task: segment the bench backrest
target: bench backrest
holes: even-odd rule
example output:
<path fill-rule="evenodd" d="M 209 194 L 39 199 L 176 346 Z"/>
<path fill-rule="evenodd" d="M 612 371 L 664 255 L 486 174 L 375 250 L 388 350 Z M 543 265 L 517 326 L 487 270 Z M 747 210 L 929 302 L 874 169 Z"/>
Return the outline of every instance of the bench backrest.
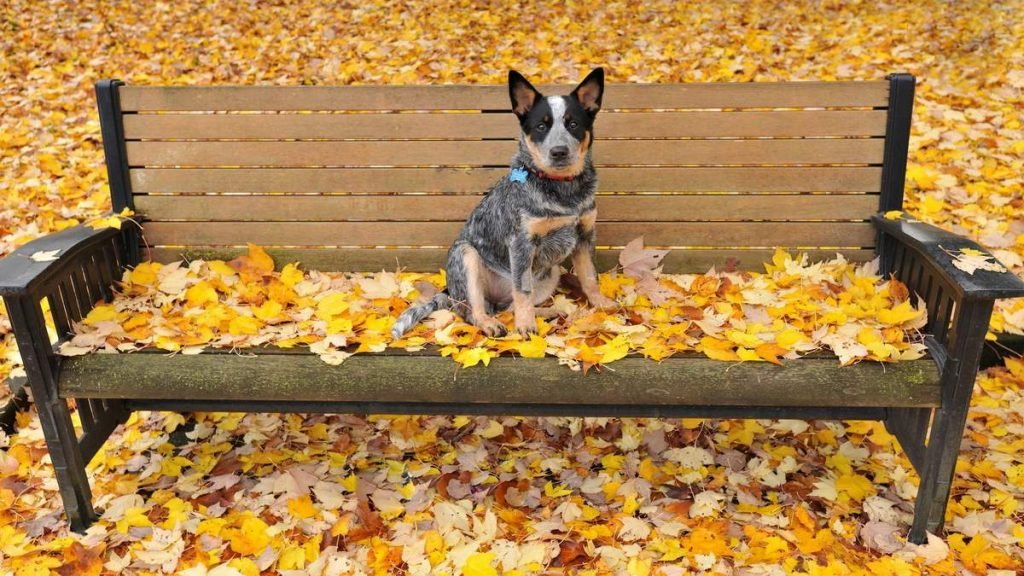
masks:
<path fill-rule="evenodd" d="M 231 257 L 251 242 L 263 245 L 281 261 L 297 261 L 322 270 L 410 269 L 437 270 L 466 216 L 492 182 L 507 172 L 519 132 L 504 86 L 193 87 L 139 87 L 108 80 L 96 85 L 115 209 L 131 206 L 144 220 L 142 257 L 166 261 L 182 256 Z M 776 247 L 807 249 L 814 256 L 833 256 L 836 250 L 857 261 L 874 256 L 875 233 L 867 218 L 876 211 L 901 207 L 910 100 L 897 98 L 898 77 L 889 81 L 608 85 L 596 125 L 593 157 L 599 173 L 598 226 L 599 270 L 612 266 L 619 248 L 641 234 L 648 246 L 674 248 L 666 263 L 666 271 L 702 271 L 735 258 L 741 268 L 759 268 Z M 567 94 L 571 86 L 544 86 L 545 94 Z"/>

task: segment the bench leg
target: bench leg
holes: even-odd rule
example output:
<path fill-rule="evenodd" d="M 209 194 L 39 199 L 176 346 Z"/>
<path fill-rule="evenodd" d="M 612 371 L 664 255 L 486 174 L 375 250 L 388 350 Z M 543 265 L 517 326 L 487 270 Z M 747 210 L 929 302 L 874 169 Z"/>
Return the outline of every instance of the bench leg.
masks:
<path fill-rule="evenodd" d="M 940 379 L 942 390 L 942 406 L 935 410 L 930 429 L 923 464 L 918 470 L 920 481 L 913 524 L 908 538 L 912 543 L 923 544 L 927 539 L 926 531 L 936 533 L 942 528 L 972 395 L 993 305 L 992 301 L 960 302 L 962 307 L 955 316 L 951 333 L 950 358 L 943 367 Z"/>
<path fill-rule="evenodd" d="M 79 445 L 66 400 L 58 398 L 51 402 L 36 402 L 40 420 L 54 468 L 59 490 L 71 528 L 75 532 L 84 532 L 98 517 L 93 508 L 91 490 L 86 470 L 86 462 Z"/>
<path fill-rule="evenodd" d="M 91 500 L 91 491 L 85 468 L 86 462 L 73 425 L 67 400 L 59 397 L 56 378 L 58 363 L 48 340 L 42 313 L 38 300 L 23 298 L 5 298 L 33 398 L 55 472 L 59 490 L 72 530 L 82 532 L 96 519 Z"/>
<path fill-rule="evenodd" d="M 927 540 L 926 532 L 938 533 L 943 525 L 961 440 L 966 419 L 966 410 L 961 414 L 945 409 L 940 409 L 935 412 L 924 464 L 918 471 L 920 482 L 914 510 L 914 519 L 908 539 L 915 544 L 924 544 Z"/>

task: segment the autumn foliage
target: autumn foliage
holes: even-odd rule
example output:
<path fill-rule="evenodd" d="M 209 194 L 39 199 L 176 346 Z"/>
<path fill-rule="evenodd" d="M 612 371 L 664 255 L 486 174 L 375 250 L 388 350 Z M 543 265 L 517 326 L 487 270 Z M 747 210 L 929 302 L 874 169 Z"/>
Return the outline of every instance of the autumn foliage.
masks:
<path fill-rule="evenodd" d="M 19 574 L 181 573 L 194 575 L 447 573 L 476 575 L 557 573 L 666 574 L 1015 574 L 1024 562 L 1023 362 L 1012 360 L 981 375 L 963 443 L 945 532 L 916 547 L 903 539 L 918 479 L 893 439 L 879 423 L 845 422 L 558 419 L 197 414 L 185 427 L 183 416 L 143 412 L 132 417 L 91 464 L 94 494 L 104 516 L 85 536 L 68 533 L 37 419 L 32 411 L 19 415 L 20 434 L 0 440 L 0 572 Z M 296 0 L 268 3 L 110 3 L 13 0 L 0 5 L 2 112 L 0 116 L 0 255 L 50 231 L 98 219 L 109 204 L 91 82 L 108 76 L 139 84 L 499 83 L 508 67 L 554 82 L 574 80 L 580 71 L 601 63 L 615 82 L 876 79 L 904 69 L 919 77 L 905 207 L 911 216 L 971 236 L 1018 274 L 1024 273 L 1023 3 L 990 3 L 926 1 L 902 4 L 853 2 L 603 3 L 478 5 L 467 1 L 329 4 Z M 852 359 L 912 353 L 919 312 L 896 284 L 844 263 L 813 265 L 790 255 L 756 276 L 742 277 L 723 270 L 699 276 L 640 278 L 623 270 L 603 276 L 603 290 L 625 306 L 609 314 L 593 313 L 563 294 L 567 314 L 544 325 L 543 340 L 488 342 L 464 324 L 436 319 L 409 334 L 402 346 L 447 336 L 456 362 L 482 362 L 496 353 L 557 355 L 573 362 L 608 362 L 625 350 L 655 357 L 687 351 L 752 360 L 782 359 L 808 345 L 833 347 L 786 304 L 756 299 L 821 295 Z M 84 348 L 155 346 L 184 352 L 237 340 L 251 344 L 308 321 L 294 343 L 322 344 L 325 360 L 343 360 L 341 339 L 368 352 L 385 345 L 387 316 L 441 283 L 438 275 L 332 276 L 295 266 L 270 274 L 256 251 L 248 262 L 138 268 L 125 279 L 124 298 L 164 302 L 142 320 L 123 317 L 118 305 L 100 308 L 83 328 Z M 1024 333 L 1024 303 L 998 303 L 992 332 Z M 0 378 L 20 368 L 6 316 L 0 312 Z M 214 310 L 204 324 L 186 320 L 188 309 Z"/>
<path fill-rule="evenodd" d="M 616 311 L 589 308 L 573 277 L 566 275 L 567 289 L 554 297 L 553 306 L 559 317 L 539 321 L 538 335 L 494 339 L 447 311 L 439 312 L 397 342 L 387 336 L 394 320 L 411 299 L 428 298 L 443 287 L 443 273 L 334 273 L 306 272 L 293 262 L 276 271 L 274 261 L 258 246 L 250 245 L 248 254 L 230 262 L 201 260 L 172 264 L 144 263 L 125 273 L 116 300 L 96 307 L 75 328 L 77 334 L 59 349 L 64 356 L 98 352 L 129 352 L 149 347 L 188 354 L 200 353 L 206 347 L 241 349 L 262 345 L 288 348 L 303 345 L 335 366 L 354 353 L 384 351 L 388 345 L 414 351 L 432 345 L 465 367 L 476 366 L 504 352 L 535 359 L 550 354 L 575 370 L 611 363 L 634 352 L 657 361 L 681 352 L 696 351 L 716 360 L 772 362 L 825 348 L 836 354 L 843 365 L 862 359 L 892 361 L 921 358 L 925 349 L 919 332 L 928 317 L 922 303 L 913 306 L 907 287 L 895 279 L 884 280 L 872 272 L 877 264 L 853 265 L 841 258 L 817 264 L 779 250 L 763 273 L 709 271 L 705 274 L 662 275 L 656 266 L 665 251 L 644 250 L 640 238 L 622 250 L 619 270 L 600 275 L 601 292 L 621 303 Z M 511 327 L 511 311 L 504 311 L 498 318 Z"/>

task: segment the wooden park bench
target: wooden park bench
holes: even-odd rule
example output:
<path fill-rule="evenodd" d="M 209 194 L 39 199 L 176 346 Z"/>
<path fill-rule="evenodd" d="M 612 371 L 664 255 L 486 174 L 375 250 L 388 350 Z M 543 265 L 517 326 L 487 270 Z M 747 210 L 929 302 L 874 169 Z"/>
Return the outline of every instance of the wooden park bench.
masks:
<path fill-rule="evenodd" d="M 487 368 L 464 369 L 435 353 L 394 351 L 354 356 L 336 368 L 310 353 L 259 348 L 250 358 L 213 350 L 195 356 L 148 353 L 59 357 L 47 334 L 41 300 L 47 300 L 61 340 L 96 302 L 112 298 L 112 285 L 142 257 L 169 262 L 184 257 L 233 258 L 250 242 L 263 245 L 276 260 L 327 271 L 436 270 L 444 265 L 445 248 L 488 185 L 507 171 L 519 131 L 504 86 L 215 87 L 142 87 L 102 80 L 96 87 L 113 208 L 136 210 L 143 230 L 74 228 L 33 241 L 0 263 L 0 290 L 8 307 L 71 526 L 83 530 L 95 517 L 85 466 L 114 429 L 134 410 L 322 412 L 829 419 L 880 419 L 897 438 L 922 479 L 910 539 L 917 543 L 941 527 L 993 299 L 1024 296 L 1024 283 L 1011 274 L 982 271 L 969 275 L 952 266 L 948 250 L 978 246 L 961 237 L 922 223 L 881 218 L 878 214 L 901 209 L 915 78 L 899 73 L 886 81 L 625 85 L 609 85 L 597 123 L 594 158 L 599 174 L 598 268 L 609 269 L 622 245 L 642 234 L 648 246 L 673 247 L 663 266 L 670 272 L 702 272 L 731 260 L 742 269 L 758 269 L 777 247 L 806 250 L 812 258 L 833 257 L 836 251 L 857 262 L 880 256 L 883 274 L 893 274 L 928 303 L 928 358 L 888 365 L 869 361 L 843 368 L 833 356 L 813 356 L 776 366 L 764 363 L 726 364 L 692 354 L 660 361 L 626 357 L 611 370 L 584 376 L 551 359 L 496 358 Z M 59 249 L 57 260 L 37 263 L 29 254 Z M 82 421 L 74 427 L 69 410 L 72 400 Z M 568 93 L 567 87 L 544 87 L 547 93 Z"/>

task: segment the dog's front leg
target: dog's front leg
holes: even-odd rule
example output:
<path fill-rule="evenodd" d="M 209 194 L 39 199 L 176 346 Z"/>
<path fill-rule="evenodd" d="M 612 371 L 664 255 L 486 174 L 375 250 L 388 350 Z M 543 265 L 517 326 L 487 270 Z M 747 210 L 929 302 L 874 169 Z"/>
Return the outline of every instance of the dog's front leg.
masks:
<path fill-rule="evenodd" d="M 526 336 L 537 331 L 536 320 L 532 299 L 534 247 L 532 241 L 525 235 L 516 235 L 510 243 L 510 265 L 512 274 L 514 319 L 516 329 L 521 335 Z"/>
<path fill-rule="evenodd" d="M 582 214 L 577 227 L 578 236 L 576 245 L 572 254 L 573 269 L 580 282 L 581 288 L 592 306 L 600 308 L 611 308 L 619 306 L 616 301 L 603 295 L 600 291 L 595 265 L 593 260 L 596 242 L 596 233 L 595 229 L 596 217 L 596 207 Z"/>
<path fill-rule="evenodd" d="M 471 246 L 467 245 L 463 247 L 460 273 L 464 275 L 465 290 L 469 314 L 469 321 L 483 330 L 488 337 L 503 337 L 507 332 L 506 326 L 490 314 L 488 304 L 486 299 L 488 275 L 485 270 L 485 266 L 478 252 Z M 449 266 L 450 283 L 455 281 L 456 271 Z"/>

